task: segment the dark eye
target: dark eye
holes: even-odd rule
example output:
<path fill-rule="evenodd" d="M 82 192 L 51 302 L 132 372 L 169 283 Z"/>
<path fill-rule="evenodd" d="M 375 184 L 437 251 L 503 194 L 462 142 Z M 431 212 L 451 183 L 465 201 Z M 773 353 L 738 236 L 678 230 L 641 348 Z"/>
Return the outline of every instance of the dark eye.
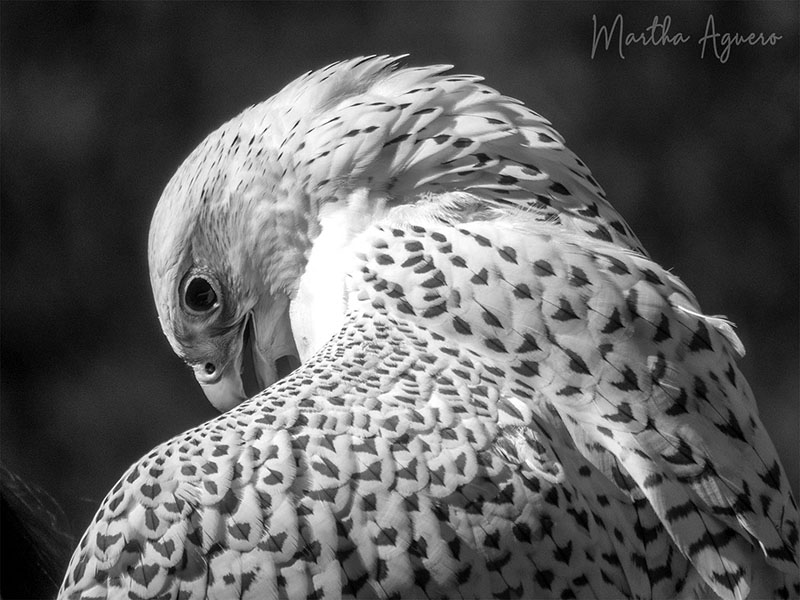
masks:
<path fill-rule="evenodd" d="M 184 300 L 187 307 L 191 310 L 197 312 L 206 312 L 212 309 L 217 305 L 218 301 L 217 295 L 209 281 L 202 277 L 196 276 L 190 280 L 185 289 Z"/>

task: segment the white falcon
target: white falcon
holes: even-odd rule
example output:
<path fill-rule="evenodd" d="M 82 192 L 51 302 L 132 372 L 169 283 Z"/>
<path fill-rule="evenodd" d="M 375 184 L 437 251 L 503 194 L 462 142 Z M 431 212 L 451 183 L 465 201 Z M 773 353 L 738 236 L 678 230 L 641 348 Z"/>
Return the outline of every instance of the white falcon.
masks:
<path fill-rule="evenodd" d="M 154 214 L 150 238 L 150 277 L 163 331 L 222 415 L 157 447 L 128 470 L 107 496 L 70 562 L 61 598 L 678 598 L 800 597 L 798 512 L 785 475 L 735 358 L 744 351 L 728 321 L 703 314 L 694 296 L 679 279 L 652 261 L 584 166 L 545 119 L 472 76 L 448 74 L 449 66 L 401 68 L 392 56 L 350 59 L 304 75 L 265 102 L 248 109 L 207 137 L 171 179 Z M 243 381 L 250 364 L 263 391 L 247 401 Z"/>

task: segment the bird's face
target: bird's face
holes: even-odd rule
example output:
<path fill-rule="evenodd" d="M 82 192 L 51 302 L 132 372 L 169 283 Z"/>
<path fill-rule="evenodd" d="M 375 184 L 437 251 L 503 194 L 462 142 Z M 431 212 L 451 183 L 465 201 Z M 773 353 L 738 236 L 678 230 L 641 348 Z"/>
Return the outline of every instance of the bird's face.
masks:
<path fill-rule="evenodd" d="M 161 316 L 162 326 L 173 347 L 191 368 L 209 401 L 220 411 L 228 410 L 256 392 L 262 390 L 294 369 L 298 363 L 288 317 L 288 297 L 284 294 L 273 295 L 266 293 L 257 294 L 246 286 L 222 276 L 217 269 L 191 264 L 180 277 L 175 277 L 173 285 L 175 299 Z"/>
<path fill-rule="evenodd" d="M 233 197 L 228 191 L 220 191 L 216 197 L 194 206 L 185 198 L 193 189 L 171 184 L 165 192 L 154 214 L 150 232 L 149 255 L 151 282 L 162 329 L 176 353 L 191 367 L 207 398 L 219 411 L 226 411 L 287 374 L 300 364 L 289 321 L 290 282 L 297 278 L 291 268 L 301 268 L 297 245 L 275 237 L 276 217 L 273 203 L 263 199 L 263 190 L 253 189 L 252 198 Z"/>

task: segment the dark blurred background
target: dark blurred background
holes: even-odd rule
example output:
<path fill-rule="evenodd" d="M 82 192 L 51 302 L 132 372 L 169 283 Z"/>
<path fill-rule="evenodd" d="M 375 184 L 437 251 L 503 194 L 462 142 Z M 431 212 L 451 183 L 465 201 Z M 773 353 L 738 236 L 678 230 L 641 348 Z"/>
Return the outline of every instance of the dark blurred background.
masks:
<path fill-rule="evenodd" d="M 6 467 L 49 492 L 65 511 L 64 528 L 79 537 L 104 495 L 129 464 L 158 443 L 214 415 L 188 369 L 172 353 L 158 326 L 147 274 L 146 241 L 150 217 L 164 185 L 185 156 L 207 133 L 246 107 L 270 96 L 295 76 L 339 59 L 370 53 L 411 53 L 408 64 L 453 63 L 456 71 L 484 75 L 491 86 L 520 99 L 550 119 L 586 163 L 656 260 L 680 275 L 696 293 L 706 313 L 728 315 L 749 351 L 741 366 L 756 393 L 762 416 L 798 492 L 798 413 L 798 5 L 794 3 L 413 3 L 0 3 L 0 8 L 0 136 L 0 240 L 2 247 L 0 452 Z M 592 60 L 592 15 L 609 27 L 617 14 L 623 15 L 625 31 L 640 32 L 657 17 L 671 16 L 671 33 L 688 33 L 692 40 L 679 46 L 629 46 L 623 58 L 601 49 Z M 719 33 L 776 33 L 784 37 L 774 46 L 734 47 L 724 64 L 698 46 L 711 14 Z M 52 594 L 50 587 L 25 590 L 8 561 L 11 549 L 5 544 L 2 576 L 3 596 Z"/>

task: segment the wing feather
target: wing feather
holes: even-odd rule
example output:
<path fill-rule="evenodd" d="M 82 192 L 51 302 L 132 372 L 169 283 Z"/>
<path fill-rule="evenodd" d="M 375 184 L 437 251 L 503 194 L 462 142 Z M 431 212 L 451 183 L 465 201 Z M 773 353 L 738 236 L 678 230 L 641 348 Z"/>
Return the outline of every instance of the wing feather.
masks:
<path fill-rule="evenodd" d="M 756 415 L 750 392 L 731 359 L 737 345 L 720 321 L 704 317 L 682 282 L 647 259 L 606 243 L 572 239 L 548 224 L 531 222 L 525 229 L 516 220 L 499 220 L 448 228 L 412 227 L 400 235 L 382 231 L 370 233 L 382 242 L 365 242 L 363 281 L 383 296 L 382 290 L 394 290 L 377 302 L 458 340 L 461 345 L 506 366 L 531 390 L 531 401 L 548 404 L 561 417 L 579 451 L 635 501 L 649 503 L 679 549 L 720 597 L 747 597 L 751 579 L 751 545 L 762 545 L 765 560 L 783 574 L 797 575 L 797 513 L 777 457 Z M 380 265 L 379 255 L 392 255 L 394 263 L 387 268 Z"/>

